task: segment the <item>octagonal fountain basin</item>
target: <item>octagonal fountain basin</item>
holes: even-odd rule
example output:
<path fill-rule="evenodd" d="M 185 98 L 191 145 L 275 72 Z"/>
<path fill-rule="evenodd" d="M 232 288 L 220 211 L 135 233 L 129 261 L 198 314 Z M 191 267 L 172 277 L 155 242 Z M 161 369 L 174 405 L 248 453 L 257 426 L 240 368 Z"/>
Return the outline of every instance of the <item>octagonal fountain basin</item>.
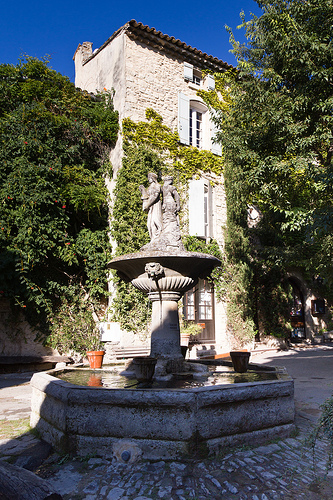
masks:
<path fill-rule="evenodd" d="M 276 368 L 268 375 L 270 379 L 251 382 L 230 383 L 230 379 L 225 383 L 213 372 L 210 385 L 207 381 L 193 381 L 192 387 L 186 383 L 175 388 L 157 387 L 144 388 L 134 380 L 127 379 L 127 387 L 116 388 L 109 383 L 108 387 L 95 387 L 74 384 L 58 377 L 67 376 L 63 369 L 34 374 L 31 381 L 32 391 L 32 402 L 31 425 L 38 430 L 42 438 L 53 446 L 58 452 L 85 455 L 93 453 L 100 456 L 114 456 L 120 461 L 133 461 L 140 457 L 148 459 L 176 459 L 180 457 L 193 457 L 220 453 L 224 447 L 245 444 L 257 444 L 274 438 L 289 436 L 294 429 L 294 390 L 293 381 L 283 368 Z M 94 375 L 98 381 L 100 371 L 89 374 L 88 381 Z"/>

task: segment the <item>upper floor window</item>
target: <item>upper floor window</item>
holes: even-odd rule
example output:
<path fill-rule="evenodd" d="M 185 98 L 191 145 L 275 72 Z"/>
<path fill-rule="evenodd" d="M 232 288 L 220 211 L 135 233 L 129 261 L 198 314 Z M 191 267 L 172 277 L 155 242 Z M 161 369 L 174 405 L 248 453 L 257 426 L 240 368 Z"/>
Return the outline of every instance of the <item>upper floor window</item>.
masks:
<path fill-rule="evenodd" d="M 189 82 L 198 86 L 203 86 L 207 90 L 215 90 L 215 81 L 214 76 L 210 74 L 206 74 L 203 79 L 202 70 L 195 68 L 191 63 L 184 62 L 184 79 Z"/>
<path fill-rule="evenodd" d="M 178 98 L 178 130 L 180 142 L 186 145 L 191 145 L 200 149 L 205 149 L 210 150 L 214 153 L 221 156 L 221 146 L 213 141 L 216 131 L 214 123 L 206 106 L 198 99 L 190 99 L 190 97 L 179 91 Z"/>
<path fill-rule="evenodd" d="M 202 81 L 202 74 L 200 70 L 194 68 L 193 65 L 186 62 L 184 62 L 184 79 L 196 85 L 200 86 Z"/>
<path fill-rule="evenodd" d="M 193 76 L 193 83 L 200 86 L 201 84 L 201 76 L 198 75 L 194 73 Z"/>
<path fill-rule="evenodd" d="M 190 107 L 189 114 L 189 143 L 193 146 L 199 148 L 197 149 L 202 149 L 203 127 L 203 113 L 192 107 Z"/>

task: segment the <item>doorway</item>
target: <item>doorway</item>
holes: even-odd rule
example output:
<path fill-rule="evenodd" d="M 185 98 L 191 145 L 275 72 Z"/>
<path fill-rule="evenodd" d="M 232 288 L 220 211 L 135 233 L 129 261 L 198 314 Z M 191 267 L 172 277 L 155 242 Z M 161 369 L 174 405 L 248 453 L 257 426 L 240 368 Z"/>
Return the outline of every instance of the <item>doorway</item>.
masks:
<path fill-rule="evenodd" d="M 214 290 L 212 285 L 207 279 L 199 279 L 198 284 L 185 294 L 183 300 L 183 316 L 186 321 L 193 321 L 201 326 L 201 333 L 197 336 L 197 340 L 201 343 L 215 343 L 215 327 L 214 304 Z"/>

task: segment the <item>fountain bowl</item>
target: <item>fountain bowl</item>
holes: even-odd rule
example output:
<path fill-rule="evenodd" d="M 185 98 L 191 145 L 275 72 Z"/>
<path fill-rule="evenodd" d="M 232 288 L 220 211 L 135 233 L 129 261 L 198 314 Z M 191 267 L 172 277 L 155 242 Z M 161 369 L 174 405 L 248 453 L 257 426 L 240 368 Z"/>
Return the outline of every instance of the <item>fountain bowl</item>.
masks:
<path fill-rule="evenodd" d="M 52 445 L 58 452 L 85 455 L 93 453 L 100 456 L 115 456 L 120 462 L 124 456 L 129 462 L 141 457 L 147 459 L 176 459 L 182 457 L 198 457 L 219 454 L 225 447 L 246 444 L 253 444 L 290 435 L 294 429 L 294 382 L 283 368 L 275 368 L 277 379 L 272 380 L 179 389 L 130 388 L 120 389 L 78 386 L 55 377 L 62 369 L 34 374 L 31 381 L 32 399 L 31 426 L 37 429 L 43 439 Z"/>

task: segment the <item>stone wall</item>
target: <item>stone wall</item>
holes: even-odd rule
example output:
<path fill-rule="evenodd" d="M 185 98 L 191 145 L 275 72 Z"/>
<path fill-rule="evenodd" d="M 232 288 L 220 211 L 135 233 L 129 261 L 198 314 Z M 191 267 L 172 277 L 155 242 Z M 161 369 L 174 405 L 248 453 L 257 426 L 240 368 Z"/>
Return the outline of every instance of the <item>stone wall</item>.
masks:
<path fill-rule="evenodd" d="M 57 354 L 53 349 L 44 347 L 41 342 L 36 341 L 36 333 L 29 325 L 21 312 L 12 310 L 8 300 L 1 298 L 0 301 L 0 356 L 41 356 Z"/>

